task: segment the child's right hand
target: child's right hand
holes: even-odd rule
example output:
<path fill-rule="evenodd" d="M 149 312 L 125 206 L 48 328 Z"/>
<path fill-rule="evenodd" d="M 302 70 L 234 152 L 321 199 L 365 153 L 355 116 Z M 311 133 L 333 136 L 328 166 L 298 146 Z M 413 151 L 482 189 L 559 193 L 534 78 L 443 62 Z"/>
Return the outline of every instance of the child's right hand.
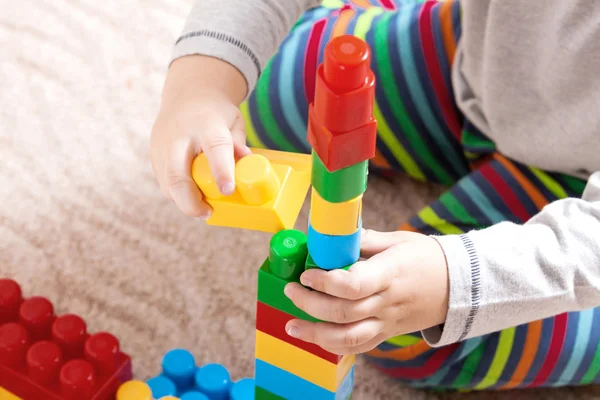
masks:
<path fill-rule="evenodd" d="M 223 195 L 230 195 L 235 191 L 234 175 L 235 159 L 251 153 L 245 142 L 244 122 L 238 106 L 245 96 L 247 88 L 246 81 L 240 72 L 229 64 L 218 59 L 201 56 L 187 56 L 174 61 L 169 70 L 163 91 L 161 107 L 152 130 L 150 155 L 154 172 L 163 193 L 176 204 L 181 211 L 190 216 L 208 218 L 211 212 L 210 206 L 204 202 L 202 193 L 191 177 L 191 165 L 197 155 L 204 152 L 209 162 L 211 172 Z"/>

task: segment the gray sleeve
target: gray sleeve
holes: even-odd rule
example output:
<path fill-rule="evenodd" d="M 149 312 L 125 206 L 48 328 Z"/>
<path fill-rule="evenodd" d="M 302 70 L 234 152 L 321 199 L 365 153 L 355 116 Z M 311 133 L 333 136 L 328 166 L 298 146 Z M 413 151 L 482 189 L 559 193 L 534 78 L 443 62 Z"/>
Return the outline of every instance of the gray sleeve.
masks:
<path fill-rule="evenodd" d="M 177 40 L 173 52 L 172 61 L 185 55 L 200 54 L 215 57 L 225 61 L 237 68 L 244 76 L 248 84 L 248 92 L 253 89 L 263 68 L 293 26 L 305 11 L 320 4 L 320 0 L 197 0 L 191 11 L 181 35 Z"/>
<path fill-rule="evenodd" d="M 452 235 L 436 237 L 444 250 L 448 264 L 450 285 L 449 309 L 445 326 L 425 330 L 422 335 L 433 346 L 441 346 L 567 312 L 578 311 L 600 306 L 600 172 L 596 172 L 589 180 L 582 199 L 569 198 L 551 203 L 525 224 L 519 225 L 508 222 L 499 223 L 491 227 L 461 235 Z"/>

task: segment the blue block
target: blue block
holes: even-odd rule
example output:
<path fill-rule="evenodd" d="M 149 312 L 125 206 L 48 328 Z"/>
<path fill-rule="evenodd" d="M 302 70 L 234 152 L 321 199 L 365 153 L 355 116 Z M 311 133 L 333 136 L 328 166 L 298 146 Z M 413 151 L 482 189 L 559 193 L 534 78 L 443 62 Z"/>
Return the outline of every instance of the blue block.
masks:
<path fill-rule="evenodd" d="M 191 392 L 187 392 L 182 395 L 181 394 L 180 400 L 210 400 L 207 396 L 200 392 L 196 391 L 189 391 Z"/>
<path fill-rule="evenodd" d="M 287 400 L 346 400 L 352 392 L 354 381 L 354 366 L 349 372 L 340 386 L 337 392 L 331 392 L 321 387 L 259 359 L 256 359 L 256 364 L 255 375 L 256 385 L 270 392 Z"/>
<path fill-rule="evenodd" d="M 153 397 L 159 399 L 166 396 L 176 396 L 177 392 L 176 385 L 170 379 L 162 375 L 149 379 L 147 383 L 150 388 L 152 392 Z"/>
<path fill-rule="evenodd" d="M 243 378 L 235 383 L 231 389 L 230 396 L 229 400 L 254 400 L 255 388 L 255 383 L 254 379 L 250 378 Z"/>
<path fill-rule="evenodd" d="M 309 224 L 308 227 L 308 250 L 314 262 L 321 268 L 327 270 L 339 269 L 355 263 L 360 258 L 360 248 L 362 223 L 357 232 L 351 235 L 337 236 L 323 234 L 318 232 Z"/>
<path fill-rule="evenodd" d="M 175 384 L 179 393 L 185 391 L 193 386 L 194 382 L 194 376 L 197 368 L 196 367 L 194 356 L 189 351 L 182 349 L 174 349 L 165 354 L 162 361 L 162 366 L 163 374 L 173 381 Z"/>
<path fill-rule="evenodd" d="M 223 366 L 219 364 L 207 364 L 197 370 L 195 377 L 195 381 L 197 388 L 208 396 L 210 400 L 228 400 L 229 393 L 231 385 L 230 375 L 227 369 Z"/>

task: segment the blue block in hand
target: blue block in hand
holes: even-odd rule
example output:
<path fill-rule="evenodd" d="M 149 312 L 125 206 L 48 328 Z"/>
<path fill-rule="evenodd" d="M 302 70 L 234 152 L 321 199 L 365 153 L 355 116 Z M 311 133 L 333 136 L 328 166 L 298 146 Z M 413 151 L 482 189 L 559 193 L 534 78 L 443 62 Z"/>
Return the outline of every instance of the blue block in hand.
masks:
<path fill-rule="evenodd" d="M 325 270 L 330 270 L 342 268 L 355 263 L 360 258 L 360 244 L 362 227 L 360 226 L 356 233 L 351 235 L 339 236 L 328 235 L 318 232 L 309 224 L 308 229 L 308 249 L 309 253 L 316 265 Z"/>

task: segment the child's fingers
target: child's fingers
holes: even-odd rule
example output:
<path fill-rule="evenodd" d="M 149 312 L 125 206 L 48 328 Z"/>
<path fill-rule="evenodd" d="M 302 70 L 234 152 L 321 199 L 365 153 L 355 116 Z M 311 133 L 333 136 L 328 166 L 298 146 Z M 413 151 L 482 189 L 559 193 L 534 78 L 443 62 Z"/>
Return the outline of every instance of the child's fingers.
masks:
<path fill-rule="evenodd" d="M 213 176 L 218 187 L 222 194 L 227 195 L 234 194 L 235 188 L 234 171 L 235 167 L 234 146 L 232 134 L 230 129 L 222 120 L 215 118 L 214 120 L 204 121 L 202 128 L 201 139 L 202 152 L 204 152 L 208 160 L 212 176 Z"/>
<path fill-rule="evenodd" d="M 171 198 L 182 212 L 190 216 L 206 218 L 210 216 L 211 208 L 203 201 L 203 197 L 201 192 L 191 176 L 191 165 L 196 153 L 193 145 L 191 139 L 182 139 L 174 142 L 173 143 L 168 156 L 165 168 L 165 181 Z"/>
<path fill-rule="evenodd" d="M 234 153 L 235 158 L 238 159 L 250 154 L 252 153 L 246 144 L 246 137 L 244 123 L 245 125 L 243 118 L 240 113 L 236 119 L 232 128 L 231 129 L 231 134 L 233 139 Z"/>
<path fill-rule="evenodd" d="M 376 294 L 386 289 L 389 284 L 389 269 L 369 259 L 365 261 L 360 261 L 354 264 L 348 271 L 341 269 L 328 271 L 317 269 L 309 269 L 302 274 L 300 280 L 303 285 L 332 296 L 350 300 L 359 300 Z"/>
<path fill-rule="evenodd" d="M 359 321 L 379 314 L 384 306 L 384 299 L 379 296 L 373 296 L 356 301 L 352 301 L 332 296 L 316 291 L 309 290 L 296 283 L 291 283 L 286 286 L 284 291 L 286 296 L 291 299 L 296 306 L 310 315 L 320 320 L 331 322 L 344 324 Z"/>
<path fill-rule="evenodd" d="M 339 354 L 338 351 L 359 348 L 366 343 L 368 343 L 378 336 L 383 328 L 383 322 L 375 318 L 371 318 L 348 324 L 338 324 L 322 322 L 317 323 L 301 320 L 292 320 L 288 322 L 285 329 L 287 334 L 291 336 L 307 342 L 316 344 L 334 353 Z"/>
<path fill-rule="evenodd" d="M 412 240 L 416 234 L 412 232 L 399 231 L 389 232 L 380 232 L 372 230 L 365 230 L 362 231 L 361 240 L 361 256 L 365 257 L 369 257 L 382 252 L 391 247 L 400 243 Z"/>

